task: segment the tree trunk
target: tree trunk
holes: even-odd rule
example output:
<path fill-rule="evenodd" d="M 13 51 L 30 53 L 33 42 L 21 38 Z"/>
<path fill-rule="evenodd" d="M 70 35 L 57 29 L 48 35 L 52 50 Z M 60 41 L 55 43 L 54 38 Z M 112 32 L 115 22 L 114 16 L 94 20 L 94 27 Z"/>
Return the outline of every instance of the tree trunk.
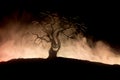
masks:
<path fill-rule="evenodd" d="M 48 59 L 55 58 L 57 57 L 57 54 L 61 46 L 61 41 L 60 43 L 59 36 L 60 30 L 56 31 L 55 31 L 53 35 L 52 33 L 51 45 L 51 49 L 50 47 Z"/>
<path fill-rule="evenodd" d="M 54 50 L 51 48 L 50 47 L 48 59 L 52 59 L 57 57 L 57 54 L 58 50 Z"/>
<path fill-rule="evenodd" d="M 49 49 L 49 54 L 48 58 L 51 59 L 52 58 L 56 58 L 57 56 L 57 54 L 60 48 L 60 42 L 57 38 L 57 41 L 58 43 L 55 42 L 55 40 L 52 41 L 50 51 Z"/>

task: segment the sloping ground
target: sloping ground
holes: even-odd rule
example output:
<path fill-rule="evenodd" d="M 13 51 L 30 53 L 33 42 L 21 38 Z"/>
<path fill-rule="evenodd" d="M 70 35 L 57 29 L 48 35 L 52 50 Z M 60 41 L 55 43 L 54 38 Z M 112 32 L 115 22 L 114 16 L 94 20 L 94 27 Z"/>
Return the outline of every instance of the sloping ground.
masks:
<path fill-rule="evenodd" d="M 102 67 L 110 69 L 108 68 L 114 68 L 112 69 L 116 68 L 117 69 L 118 68 L 119 70 L 120 66 L 120 65 L 110 65 L 96 62 L 92 62 L 84 60 L 80 60 L 68 58 L 64 58 L 58 57 L 59 58 L 49 59 L 45 59 L 37 58 L 23 59 L 22 58 L 18 59 L 13 59 L 9 61 L 5 62 L 1 62 L 0 65 L 1 66 L 7 66 L 5 67 L 10 66 L 16 66 L 17 67 L 19 65 L 31 66 L 29 65 L 37 66 L 41 66 L 42 64 L 42 66 L 46 65 L 53 66 L 53 65 L 57 67 L 58 65 L 62 67 L 62 66 L 66 66 L 66 67 L 70 66 L 70 65 L 78 68 L 79 67 L 83 67 L 83 66 L 87 68 L 89 65 L 89 67 L 93 67 L 104 68 Z"/>
<path fill-rule="evenodd" d="M 56 76 L 59 77 L 67 77 L 71 78 L 69 77 L 79 78 L 83 77 L 83 75 L 87 77 L 87 76 L 92 75 L 92 77 L 96 76 L 100 78 L 104 76 L 105 77 L 109 77 L 109 78 L 114 75 L 116 76 L 116 74 L 120 74 L 120 65 L 110 65 L 99 63 L 86 61 L 73 59 L 65 58 L 57 58 L 53 59 L 16 59 L 6 62 L 1 62 L 0 65 L 0 69 L 7 73 L 7 74 L 11 74 L 11 72 L 15 74 L 16 76 L 19 72 L 21 76 L 23 74 L 27 75 L 30 74 L 34 75 L 35 74 L 39 75 L 39 79 L 40 78 L 44 76 L 46 76 L 46 77 L 43 78 L 47 78 L 47 76 L 48 76 L 52 76 L 48 78 L 54 79 L 53 78 L 57 79 L 56 78 Z"/>

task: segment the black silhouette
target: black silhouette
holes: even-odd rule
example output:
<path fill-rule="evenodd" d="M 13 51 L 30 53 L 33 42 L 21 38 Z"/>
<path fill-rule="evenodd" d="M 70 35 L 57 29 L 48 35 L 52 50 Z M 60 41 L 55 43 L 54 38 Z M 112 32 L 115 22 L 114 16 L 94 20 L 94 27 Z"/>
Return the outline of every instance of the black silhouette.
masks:
<path fill-rule="evenodd" d="M 69 39 L 75 39 L 78 34 L 82 31 L 84 31 L 84 27 L 86 27 L 82 25 L 84 24 L 79 24 L 74 21 L 76 19 L 74 18 L 70 18 L 72 17 L 67 18 L 59 16 L 58 15 L 57 13 L 52 13 L 48 12 L 44 13 L 41 12 L 43 20 L 42 21 L 37 23 L 39 25 L 40 25 L 43 35 L 41 34 L 42 35 L 38 35 L 38 33 L 32 33 L 32 34 L 37 36 L 35 40 L 35 41 L 39 39 L 40 39 L 40 43 L 41 42 L 44 40 L 46 42 L 51 44 L 51 46 L 49 50 L 49 57 L 48 57 L 49 59 L 54 58 L 56 57 L 57 53 L 59 50 L 61 46 L 60 36 L 62 35 L 63 36 Z"/>

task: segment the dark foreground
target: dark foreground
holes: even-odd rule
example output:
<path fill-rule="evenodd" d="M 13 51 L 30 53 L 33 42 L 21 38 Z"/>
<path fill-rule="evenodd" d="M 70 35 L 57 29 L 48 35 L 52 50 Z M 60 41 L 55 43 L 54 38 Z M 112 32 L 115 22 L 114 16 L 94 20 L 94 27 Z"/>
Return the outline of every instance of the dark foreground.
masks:
<path fill-rule="evenodd" d="M 119 77 L 120 76 L 116 74 L 120 74 L 120 65 L 110 65 L 104 64 L 93 62 L 86 61 L 73 59 L 65 58 L 56 58 L 54 59 L 16 59 L 6 62 L 1 62 L 0 65 L 0 70 L 4 72 L 3 73 L 12 75 L 14 76 L 19 75 L 19 76 L 24 74 L 24 76 L 25 76 L 29 75 L 29 77 L 31 77 L 30 75 L 35 75 L 39 75 L 39 78 L 43 78 L 42 77 L 45 76 L 44 78 L 48 78 L 47 76 L 52 79 L 55 78 L 55 79 L 59 77 L 65 78 L 66 77 L 71 78 L 69 77 L 76 78 L 80 78 L 84 76 L 86 76 L 86 77 L 83 78 L 88 78 L 87 76 L 96 77 L 102 78 L 103 77 L 109 78 L 113 76 L 117 77 L 117 76 Z"/>

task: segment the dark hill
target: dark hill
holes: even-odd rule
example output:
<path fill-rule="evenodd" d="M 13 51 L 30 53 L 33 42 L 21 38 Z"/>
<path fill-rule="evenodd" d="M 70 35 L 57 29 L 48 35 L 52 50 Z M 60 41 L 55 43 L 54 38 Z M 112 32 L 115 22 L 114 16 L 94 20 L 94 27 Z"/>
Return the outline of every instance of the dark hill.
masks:
<path fill-rule="evenodd" d="M 84 76 L 88 76 L 92 75 L 92 77 L 100 77 L 98 78 L 105 77 L 111 77 L 115 75 L 116 77 L 118 73 L 119 75 L 120 73 L 120 65 L 109 65 L 95 62 L 91 62 L 82 60 L 79 60 L 67 58 L 62 58 L 58 57 L 60 58 L 50 59 L 38 59 L 40 58 L 36 59 L 14 59 L 7 62 L 1 62 L 0 64 L 0 68 L 2 72 L 3 70 L 3 73 L 8 74 L 12 74 L 13 76 L 18 75 L 16 76 L 20 75 L 18 76 L 22 75 L 26 75 L 25 76 L 30 74 L 31 75 L 39 75 L 39 79 L 40 78 L 44 76 L 44 78 L 48 78 L 45 76 L 50 76 L 49 78 L 53 79 L 54 77 L 56 80 L 56 76 L 59 77 L 66 78 L 66 77 L 70 78 L 71 77 L 76 79 L 80 78 Z M 88 77 L 83 77 L 86 78 Z M 30 77 L 29 75 L 28 77 Z"/>
<path fill-rule="evenodd" d="M 26 59 L 19 58 L 21 59 L 15 59 L 5 62 L 1 62 L 0 64 L 1 68 L 3 66 L 6 68 L 12 67 L 16 67 L 16 68 L 20 66 L 22 67 L 20 68 L 29 67 L 34 67 L 38 68 L 42 67 L 40 68 L 45 67 L 43 68 L 48 67 L 56 68 L 58 67 L 63 68 L 67 68 L 72 67 L 77 69 L 81 68 L 79 69 L 91 70 L 89 71 L 96 70 L 102 70 L 107 71 L 117 69 L 117 70 L 120 69 L 120 65 L 110 65 L 96 62 L 92 62 L 84 60 L 80 60 L 68 58 L 64 58 L 58 57 L 59 58 L 49 59 L 34 58 Z"/>

